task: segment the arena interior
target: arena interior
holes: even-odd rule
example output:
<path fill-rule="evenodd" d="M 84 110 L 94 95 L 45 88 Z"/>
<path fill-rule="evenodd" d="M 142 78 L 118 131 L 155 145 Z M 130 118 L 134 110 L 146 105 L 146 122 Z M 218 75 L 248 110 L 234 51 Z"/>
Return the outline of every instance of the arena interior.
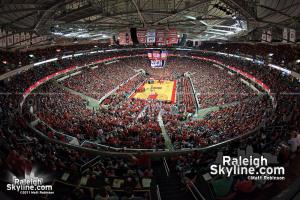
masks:
<path fill-rule="evenodd" d="M 300 0 L 1 0 L 0 5 L 0 129 L 1 200 L 20 199 L 69 200 L 270 200 L 300 200 L 300 47 Z M 225 157 L 232 159 L 239 158 L 248 160 L 224 165 Z M 268 158 L 268 164 L 258 163 L 250 159 Z M 221 165 L 229 168 L 213 168 Z M 281 169 L 283 173 L 276 173 L 276 169 Z M 237 168 L 248 172 L 240 172 Z"/>

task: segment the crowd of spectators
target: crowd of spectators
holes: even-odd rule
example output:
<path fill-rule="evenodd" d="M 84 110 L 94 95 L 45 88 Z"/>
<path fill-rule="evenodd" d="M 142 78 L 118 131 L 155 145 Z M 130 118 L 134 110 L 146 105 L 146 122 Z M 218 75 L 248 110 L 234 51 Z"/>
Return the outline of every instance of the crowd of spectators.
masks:
<path fill-rule="evenodd" d="M 84 45 L 80 44 L 82 45 L 59 46 L 54 46 L 48 47 L 41 49 L 32 50 L 20 51 L 11 52 L 5 51 L 0 51 L 0 74 L 16 69 L 23 66 L 28 65 L 35 62 L 48 59 L 55 57 L 59 57 L 66 54 L 72 54 L 77 51 L 82 51 L 86 50 L 97 49 L 109 46 L 100 44 L 95 46 L 94 44 L 88 44 Z"/>
<path fill-rule="evenodd" d="M 163 111 L 164 123 L 175 147 L 182 148 L 200 147 L 216 143 L 249 131 L 259 124 L 266 104 L 259 101 L 252 100 L 258 105 L 262 104 L 257 110 L 252 108 L 254 104 L 248 103 L 247 98 L 254 98 L 255 94 L 238 80 L 238 76 L 232 76 L 221 70 L 199 62 L 183 58 L 171 58 L 167 67 L 163 69 L 153 69 L 146 64 L 145 58 L 138 57 L 124 59 L 124 64 L 120 65 L 121 61 L 105 65 L 101 64 L 95 69 L 86 69 L 81 73 L 67 79 L 60 84 L 98 99 L 124 81 L 115 93 L 104 100 L 98 111 L 86 108 L 88 103 L 77 96 L 60 88 L 55 82 L 46 83 L 37 90 L 35 98 L 38 103 L 37 116 L 56 130 L 77 137 L 79 141 L 90 140 L 101 144 L 119 148 L 133 148 L 160 149 L 165 147 L 160 127 L 157 121 L 159 112 Z M 169 79 L 178 78 L 178 89 L 182 88 L 177 101 L 178 108 L 185 107 L 175 114 L 172 110 L 173 106 L 163 102 L 148 101 L 128 98 L 135 88 L 147 78 L 143 76 Z M 196 90 L 204 87 L 206 91 L 215 90 L 219 98 L 224 97 L 225 100 L 221 103 L 215 102 L 215 98 L 201 92 L 200 108 L 206 108 L 205 104 L 210 103 L 207 107 L 217 106 L 240 101 L 240 107 L 234 107 L 223 109 L 216 113 L 217 117 L 200 121 L 192 121 L 190 117 L 186 118 L 186 113 L 196 113 L 196 104 L 195 95 L 189 78 L 182 76 L 187 73 L 191 74 L 195 82 Z M 143 69 L 147 75 L 139 75 L 132 79 L 127 81 L 138 69 Z M 252 123 L 251 126 L 241 126 L 244 122 L 244 117 Z M 198 74 L 206 81 L 201 82 L 196 78 Z M 209 79 L 214 71 L 217 77 Z M 219 80 L 223 81 L 222 87 L 217 84 Z M 182 127 L 191 127 L 185 132 Z M 236 85 L 230 84 L 231 79 Z M 183 124 L 179 119 L 185 119 Z M 233 123 L 239 119 L 240 123 Z M 243 90 L 246 94 L 240 94 Z M 223 114 L 224 120 L 220 119 Z M 208 131 L 207 135 L 202 133 Z"/>
<path fill-rule="evenodd" d="M 72 94 L 62 89 L 55 83 L 51 81 L 39 87 L 29 98 L 26 104 L 32 99 L 38 106 L 36 115 L 54 128 L 76 137 L 81 141 L 88 139 L 107 145 L 115 147 L 140 148 L 165 148 L 161 130 L 157 121 L 158 114 L 162 112 L 164 124 L 175 148 L 203 147 L 240 135 L 254 128 L 267 117 L 266 108 L 270 108 L 270 101 L 267 97 L 255 95 L 238 81 L 238 77 L 229 75 L 212 66 L 205 72 L 205 63 L 200 62 L 195 64 L 189 59 L 173 57 L 169 59 L 167 67 L 161 71 L 149 68 L 149 63 L 143 58 L 126 59 L 127 64 L 134 69 L 144 69 L 148 75 L 160 79 L 173 79 L 180 78 L 185 72 L 189 71 L 196 89 L 200 93 L 202 87 L 218 87 L 219 94 L 218 98 L 226 99 L 219 102 L 214 102 L 215 97 L 203 97 L 199 99 L 202 104 L 203 108 L 215 105 L 221 106 L 228 103 L 240 102 L 210 113 L 204 120 L 194 120 L 183 113 L 174 113 L 171 105 L 160 102 L 127 98 L 132 91 L 130 87 L 135 87 L 141 83 L 144 77 L 139 77 L 121 87 L 117 93 L 109 97 L 109 101 L 102 104 L 98 111 L 90 110 L 86 107 L 87 103 L 78 96 Z M 19 117 L 18 109 L 23 92 L 32 84 L 44 77 L 55 72 L 73 65 L 79 65 L 98 60 L 105 57 L 105 55 L 90 55 L 70 60 L 66 59 L 44 66 L 39 66 L 12 77 L 10 80 L 1 81 L 1 107 L 0 112 L 1 122 L 1 160 L 12 173 L 23 175 L 25 169 L 29 169 L 37 163 L 42 165 L 44 169 L 53 172 L 62 170 L 74 173 L 79 172 L 79 167 L 94 156 L 69 149 L 61 145 L 56 145 L 40 141 L 26 124 L 32 116 L 25 118 Z M 290 134 L 285 134 L 293 130 L 299 131 L 299 96 L 299 83 L 274 69 L 227 57 L 208 55 L 210 57 L 236 67 L 256 77 L 269 86 L 277 102 L 277 108 L 271 121 L 267 122 L 260 132 L 260 137 L 249 137 L 243 145 L 251 144 L 256 152 L 271 152 L 280 157 L 280 162 L 286 163 L 287 161 L 282 142 L 284 140 L 290 149 L 289 153 L 295 153 L 299 148 L 297 131 Z M 111 157 L 101 159 L 100 163 L 88 169 L 86 173 L 92 177 L 96 175 L 111 176 L 119 175 L 129 177 L 133 174 L 143 177 L 151 177 L 153 172 L 151 168 L 147 167 L 141 168 L 129 161 Z M 181 177 L 192 177 L 200 171 L 199 167 L 211 163 L 213 157 L 201 155 L 198 151 L 190 155 L 173 158 L 171 166 Z M 222 86 L 218 86 L 211 80 L 201 82 L 196 77 L 206 73 L 203 77 L 213 76 L 210 72 L 218 70 L 222 74 L 217 78 L 222 79 Z M 272 132 L 269 136 L 264 134 L 267 128 L 274 125 L 288 128 L 285 133 Z M 239 180 L 233 180 L 235 190 L 243 192 L 240 182 L 247 181 L 244 177 L 238 177 Z M 46 130 L 49 137 L 53 134 L 42 127 L 36 127 L 40 130 Z M 226 80 L 239 86 L 237 88 L 227 83 Z M 232 90 L 236 92 L 233 96 L 228 95 L 222 96 L 226 93 L 233 94 Z M 249 190 L 253 189 L 256 183 L 252 182 Z M 235 153 L 237 151 L 230 149 L 226 151 Z M 123 79 L 124 70 L 119 76 Z M 112 52 L 109 56 L 117 55 Z M 104 168 L 105 164 L 109 168 Z M 111 85 L 119 85 L 115 83 Z"/>
<path fill-rule="evenodd" d="M 127 65 L 120 64 L 119 62 L 115 62 L 110 64 L 98 64 L 98 68 L 85 70 L 80 74 L 72 77 L 63 82 L 63 85 L 86 95 L 94 98 L 98 100 L 105 94 L 113 89 L 123 82 L 130 78 L 135 74 L 134 70 L 130 69 Z M 130 62 L 129 65 L 130 67 Z"/>
<path fill-rule="evenodd" d="M 161 149 L 164 145 L 163 138 L 160 132 L 160 128 L 156 120 L 158 110 L 154 103 L 140 100 L 122 98 L 123 102 L 118 102 L 118 105 L 106 107 L 100 107 L 98 111 L 91 110 L 86 108 L 86 103 L 78 96 L 76 96 L 65 91 L 54 84 L 49 82 L 40 88 L 38 93 L 52 94 L 50 95 L 42 95 L 35 97 L 39 102 L 38 106 L 37 116 L 56 130 L 61 131 L 76 137 L 82 142 L 84 140 L 91 140 L 106 145 L 116 147 L 139 148 L 156 148 Z M 67 106 L 63 106 L 66 102 Z"/>
<path fill-rule="evenodd" d="M 287 44 L 282 44 L 272 45 L 265 43 L 259 43 L 261 44 L 253 43 L 225 43 L 221 44 L 215 43 L 203 43 L 199 48 L 203 50 L 220 52 L 241 55 L 246 55 L 259 60 L 265 60 L 272 63 L 281 65 L 294 71 L 300 72 L 299 63 L 297 65 L 296 61 L 299 59 L 300 51 L 299 46 L 294 46 Z"/>
<path fill-rule="evenodd" d="M 147 128 L 147 122 L 144 128 L 140 128 L 136 123 L 143 124 L 142 118 L 152 116 L 148 123 L 153 123 L 153 130 L 147 137 L 150 137 L 144 142 L 149 144 L 143 147 L 151 148 L 152 142 L 155 148 L 163 148 L 163 139 L 160 135 L 160 128 L 157 122 L 157 114 L 159 110 L 170 109 L 170 106 L 161 105 L 161 102 L 155 109 L 158 111 L 151 111 L 153 102 L 148 103 L 144 101 L 133 99 L 128 99 L 128 95 L 134 90 L 131 90 L 143 81 L 143 77 L 138 77 L 124 84 L 115 95 L 111 96 L 102 103 L 107 105 L 114 104 L 107 108 L 101 107 L 98 113 L 86 108 L 87 102 L 83 101 L 79 96 L 75 96 L 57 87 L 53 84 L 47 84 L 39 89 L 39 93 L 54 94 L 57 96 L 45 95 L 41 96 L 39 105 L 44 105 L 38 108 L 39 117 L 44 120 L 56 129 L 78 137 L 80 141 L 88 139 L 98 140 L 103 144 L 111 145 L 117 147 L 126 147 L 126 143 L 130 143 L 127 147 L 139 148 L 141 138 L 130 141 L 124 140 L 129 133 L 119 134 L 127 129 L 131 132 L 134 129 L 138 128 L 140 133 Z M 87 95 L 98 99 L 118 85 L 126 80 L 134 74 L 135 70 L 143 69 L 149 77 L 174 80 L 189 80 L 185 78 L 179 78 L 185 73 L 189 72 L 192 81 L 195 87 L 195 91 L 199 93 L 200 109 L 215 106 L 221 106 L 225 104 L 243 101 L 247 99 L 256 97 L 255 93 L 241 82 L 238 76 L 228 74 L 227 70 L 222 70 L 201 61 L 197 61 L 183 57 L 171 57 L 168 61 L 167 67 L 163 69 L 154 69 L 150 67 L 147 59 L 140 57 L 131 57 L 121 61 L 108 64 L 99 64 L 98 68 L 83 70 L 81 74 L 75 75 L 63 82 L 64 85 Z M 51 66 L 39 66 L 44 69 L 40 72 L 35 69 L 31 69 L 18 76 L 14 76 L 6 85 L 6 91 L 21 94 L 32 83 L 43 76 L 42 72 Z M 237 60 L 219 57 L 222 61 L 231 63 L 240 64 L 241 69 L 265 81 L 267 85 L 271 86 L 272 91 L 277 91 L 287 87 L 285 83 L 276 85 L 273 80 L 279 78 L 275 71 L 271 70 L 271 76 L 263 77 L 259 67 L 245 67 Z M 193 98 L 195 95 L 189 82 L 185 81 L 183 85 L 185 89 L 182 93 L 184 97 L 191 96 L 183 102 L 177 102 L 179 108 L 182 104 L 186 106 L 185 111 L 191 113 L 195 112 L 196 102 Z M 73 64 L 80 65 L 83 61 L 79 58 L 69 60 L 60 60 L 54 63 L 47 72 L 49 75 L 55 71 L 63 69 Z M 88 56 L 84 56 L 85 61 L 94 61 L 106 56 L 102 55 L 95 56 L 92 55 Z M 164 119 L 165 124 L 169 125 L 173 123 L 170 117 Z M 225 114 L 230 111 L 235 114 L 235 112 L 229 109 L 220 109 Z M 7 109 L 14 109 L 13 107 L 19 105 L 10 103 Z M 175 143 L 177 136 L 170 132 Z M 11 82 L 16 82 L 15 86 L 10 88 Z M 219 123 L 219 127 L 228 122 L 224 121 L 223 123 Z M 124 121 L 115 122 L 121 117 Z M 182 147 L 190 146 L 189 142 Z M 284 82 L 284 77 L 278 80 Z M 69 119 L 62 124 L 63 119 Z M 120 141 L 116 136 L 120 134 Z M 103 133 L 101 138 L 98 133 Z M 173 124 L 173 128 L 179 126 Z M 233 129 L 229 129 L 225 131 L 229 132 Z M 159 138 L 155 142 L 153 138 Z M 135 140 L 137 145 L 132 144 Z M 24 79 L 22 83 L 18 80 Z M 131 136 L 136 137 L 136 133 Z M 16 97 L 15 101 L 20 100 Z M 244 130 L 251 129 L 249 127 Z M 235 135 L 238 133 L 230 133 Z M 240 133 L 243 131 L 236 131 Z"/>
<path fill-rule="evenodd" d="M 270 101 L 257 101 L 257 97 L 244 100 L 246 104 L 251 105 L 250 110 L 242 104 L 231 106 L 211 113 L 208 117 L 212 122 L 216 120 L 221 121 L 228 119 L 227 115 L 235 115 L 235 120 L 226 122 L 222 125 L 222 129 L 231 129 L 231 133 L 238 131 L 230 128 L 231 123 L 242 122 L 238 127 L 242 130 L 248 126 L 257 123 L 256 118 L 261 118 L 263 124 L 257 134 L 250 135 L 246 138 L 242 138 L 219 149 L 225 155 L 237 156 L 239 150 L 246 150 L 246 147 L 253 149 L 253 152 L 260 153 L 270 153 L 278 158 L 280 166 L 288 166 L 293 159 L 300 148 L 299 119 L 299 85 L 298 81 L 274 69 L 261 65 L 254 64 L 248 61 L 244 61 L 224 56 L 217 56 L 207 53 L 206 56 L 220 61 L 228 65 L 233 66 L 246 72 L 261 80 L 270 87 L 271 92 L 275 97 L 277 104 L 275 111 L 269 121 L 264 120 L 267 114 L 260 115 L 262 107 L 270 107 L 266 110 L 271 110 Z M 221 176 L 213 176 L 208 182 L 215 198 L 221 199 L 228 198 L 243 199 L 255 194 L 257 195 L 263 193 L 274 185 L 279 183 L 275 181 L 258 181 L 250 180 L 245 176 L 239 176 L 226 178 Z M 207 173 L 210 165 L 216 161 L 217 152 L 212 151 L 204 153 L 194 152 L 185 156 L 175 156 L 169 161 L 170 167 L 177 175 L 181 177 L 183 182 L 190 184 L 190 182 L 203 184 L 199 175 L 203 175 Z M 241 114 L 247 114 L 246 121 L 239 119 Z M 216 137 L 219 139 L 226 133 Z M 189 146 L 194 144 L 184 143 Z M 183 146 L 182 141 L 179 145 Z"/>
<path fill-rule="evenodd" d="M 141 200 L 150 198 L 148 193 L 141 192 L 137 196 L 134 191 L 139 187 L 139 181 L 144 178 L 153 179 L 153 170 L 147 158 L 142 155 L 121 158 L 108 156 L 102 156 L 94 165 L 88 164 L 95 159 L 95 155 L 87 152 L 80 152 L 74 149 L 67 148 L 63 145 L 53 144 L 43 140 L 36 136 L 26 124 L 26 119 L 20 116 L 16 121 L 12 122 L 9 127 L 4 127 L 4 124 L 1 124 L 0 135 L 0 147 L 1 151 L 0 158 L 0 168 L 8 171 L 18 177 L 23 177 L 25 172 L 27 173 L 33 170 L 35 173 L 46 174 L 47 180 L 45 178 L 45 183 L 62 172 L 70 174 L 74 177 L 86 176 L 89 182 L 93 182 L 100 179 L 121 179 L 125 180 L 124 186 L 125 188 L 121 195 L 115 193 L 112 189 L 112 183 L 108 182 L 97 187 L 97 190 L 92 188 L 86 193 L 90 193 L 88 199 L 101 199 L 105 198 L 109 195 L 117 200 L 122 197 L 124 199 L 134 197 Z M 87 199 L 77 193 L 82 193 L 82 190 L 78 191 L 74 182 L 70 182 L 74 185 L 74 191 L 69 193 L 67 185 L 61 184 L 59 189 L 56 185 L 52 186 L 55 188 L 55 195 L 61 199 L 77 199 L 81 197 Z M 81 170 L 86 166 L 84 171 Z"/>

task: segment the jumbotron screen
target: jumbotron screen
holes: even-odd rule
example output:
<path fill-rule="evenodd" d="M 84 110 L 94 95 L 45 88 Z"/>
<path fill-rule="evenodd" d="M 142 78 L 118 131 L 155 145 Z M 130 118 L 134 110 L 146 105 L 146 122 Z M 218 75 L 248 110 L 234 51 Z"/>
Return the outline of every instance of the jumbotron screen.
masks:
<path fill-rule="evenodd" d="M 163 50 L 153 50 L 155 51 L 148 52 L 148 58 L 151 60 L 167 60 L 167 51 Z"/>
<path fill-rule="evenodd" d="M 163 67 L 165 66 L 167 58 L 167 51 L 163 50 L 154 50 L 149 52 L 148 53 L 148 58 L 149 58 L 151 63 L 151 67 L 159 67 L 157 68 Z"/>

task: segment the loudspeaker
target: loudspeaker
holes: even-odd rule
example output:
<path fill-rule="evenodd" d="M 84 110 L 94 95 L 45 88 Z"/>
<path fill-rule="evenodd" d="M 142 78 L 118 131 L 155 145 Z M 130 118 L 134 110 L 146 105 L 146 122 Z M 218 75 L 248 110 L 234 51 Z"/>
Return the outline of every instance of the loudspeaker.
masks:
<path fill-rule="evenodd" d="M 119 45 L 119 41 L 117 40 L 115 35 L 113 35 L 113 40 L 115 44 L 115 45 Z"/>
<path fill-rule="evenodd" d="M 184 46 L 186 42 L 187 38 L 187 34 L 183 34 L 183 35 L 179 43 L 177 44 L 180 46 Z"/>
<path fill-rule="evenodd" d="M 133 44 L 134 45 L 139 44 L 137 37 L 137 29 L 135 28 L 130 28 L 131 37 Z"/>

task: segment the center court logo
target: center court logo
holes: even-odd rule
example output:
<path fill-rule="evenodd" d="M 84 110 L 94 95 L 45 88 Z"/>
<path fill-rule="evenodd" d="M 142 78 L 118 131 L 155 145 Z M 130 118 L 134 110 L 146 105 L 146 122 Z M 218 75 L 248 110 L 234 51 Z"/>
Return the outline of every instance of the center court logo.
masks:
<path fill-rule="evenodd" d="M 237 157 L 223 156 L 223 152 L 219 152 L 215 164 L 210 165 L 211 175 L 221 175 L 229 177 L 235 175 L 242 175 L 246 176 L 250 180 L 284 180 L 285 171 L 284 167 L 278 165 L 277 157 L 270 154 L 266 153 L 262 155 L 253 153 L 252 147 L 247 147 L 246 152 L 239 149 Z"/>
<path fill-rule="evenodd" d="M 25 178 L 23 179 L 18 178 L 15 176 L 12 177 L 12 183 L 8 183 L 6 188 L 8 192 L 9 191 L 15 191 L 19 193 L 20 194 L 24 195 L 29 194 L 27 195 L 50 194 L 54 194 L 54 192 L 52 186 L 53 185 L 45 185 L 44 183 L 44 179 L 40 177 L 36 177 L 33 171 L 31 171 L 30 174 L 26 174 L 25 172 Z"/>

